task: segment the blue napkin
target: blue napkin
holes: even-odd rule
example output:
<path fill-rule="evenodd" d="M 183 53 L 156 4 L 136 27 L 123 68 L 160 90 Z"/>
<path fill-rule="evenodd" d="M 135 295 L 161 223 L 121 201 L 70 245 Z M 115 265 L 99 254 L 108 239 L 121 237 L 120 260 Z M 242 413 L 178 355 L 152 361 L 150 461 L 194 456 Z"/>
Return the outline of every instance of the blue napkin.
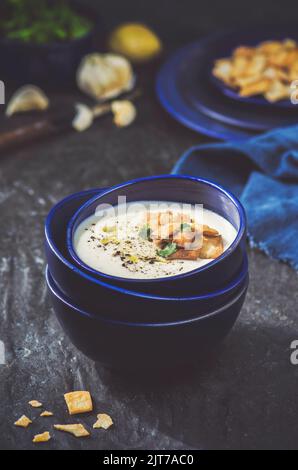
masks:
<path fill-rule="evenodd" d="M 286 128 L 276 129 L 243 142 L 214 143 L 196 146 L 188 150 L 179 160 L 171 173 L 204 177 L 212 180 L 224 186 L 238 196 L 245 207 L 248 221 L 248 234 L 251 245 L 258 248 L 274 258 L 287 262 L 298 271 L 298 125 Z"/>

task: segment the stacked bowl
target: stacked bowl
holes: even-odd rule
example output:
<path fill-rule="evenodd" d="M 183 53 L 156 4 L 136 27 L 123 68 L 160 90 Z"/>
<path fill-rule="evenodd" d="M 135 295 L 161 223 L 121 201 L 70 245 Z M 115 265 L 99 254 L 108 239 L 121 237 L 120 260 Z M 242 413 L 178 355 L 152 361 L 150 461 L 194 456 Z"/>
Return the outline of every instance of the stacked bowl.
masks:
<path fill-rule="evenodd" d="M 135 180 L 107 189 L 93 189 L 68 196 L 53 207 L 47 217 L 45 226 L 47 267 L 46 276 L 49 292 L 55 312 L 62 327 L 75 346 L 89 357 L 107 366 L 118 369 L 144 370 L 174 367 L 204 360 L 207 354 L 214 351 L 217 345 L 230 331 L 238 316 L 244 301 L 248 285 L 248 267 L 246 249 L 246 221 L 243 207 L 233 195 L 223 188 L 207 180 L 185 176 L 166 175 Z M 94 213 L 99 204 L 117 205 L 118 197 L 125 195 L 127 202 L 148 201 L 166 201 L 187 204 L 200 204 L 224 218 L 235 228 L 235 239 L 220 256 L 201 267 L 180 274 L 150 279 L 141 278 L 119 277 L 99 271 L 85 264 L 79 257 L 74 248 L 74 235 L 79 225 Z"/>

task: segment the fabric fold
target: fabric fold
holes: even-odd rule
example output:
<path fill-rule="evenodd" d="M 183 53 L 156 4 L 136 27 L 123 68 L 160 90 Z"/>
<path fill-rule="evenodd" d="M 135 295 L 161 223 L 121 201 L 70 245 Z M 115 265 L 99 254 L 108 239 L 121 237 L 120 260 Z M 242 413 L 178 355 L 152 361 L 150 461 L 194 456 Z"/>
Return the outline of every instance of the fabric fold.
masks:
<path fill-rule="evenodd" d="M 287 262 L 298 271 L 298 126 L 292 126 L 287 128 L 277 129 L 250 139 L 244 142 L 216 143 L 200 145 L 189 149 L 179 160 L 171 173 L 204 177 L 212 180 L 224 186 L 238 196 L 246 209 L 248 224 L 248 233 L 251 244 L 274 258 Z"/>

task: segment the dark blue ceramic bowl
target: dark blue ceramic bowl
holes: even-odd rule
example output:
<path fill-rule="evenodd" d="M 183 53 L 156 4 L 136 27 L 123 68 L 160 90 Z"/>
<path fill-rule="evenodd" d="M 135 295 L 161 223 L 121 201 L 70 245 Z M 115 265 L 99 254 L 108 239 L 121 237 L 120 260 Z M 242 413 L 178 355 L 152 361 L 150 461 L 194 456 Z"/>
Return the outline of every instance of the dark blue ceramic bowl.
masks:
<path fill-rule="evenodd" d="M 66 229 L 70 218 L 81 205 L 95 195 L 99 194 L 102 190 L 94 189 L 69 196 L 54 206 L 47 217 L 45 229 L 46 242 L 45 244 L 47 260 L 51 274 L 62 293 L 82 308 L 96 314 L 102 314 L 103 310 L 110 319 L 144 322 L 148 321 L 155 322 L 172 321 L 176 319 L 189 318 L 219 307 L 226 302 L 242 288 L 246 281 L 248 269 L 246 254 L 243 259 L 242 265 L 234 279 L 220 290 L 214 291 L 209 294 L 187 298 L 183 297 L 173 297 L 174 290 L 170 292 L 168 297 L 160 297 L 124 289 L 102 281 L 85 272 L 75 265 L 69 255 L 66 245 Z"/>
<path fill-rule="evenodd" d="M 48 270 L 46 274 L 50 297 L 57 317 L 62 327 L 74 345 L 87 356 L 107 366 L 118 369 L 151 369 L 170 368 L 192 362 L 198 362 L 205 359 L 207 354 L 215 350 L 219 342 L 229 333 L 239 314 L 245 298 L 248 280 L 242 288 L 233 298 L 220 308 L 205 315 L 180 321 L 165 323 L 145 323 L 113 321 L 104 315 L 93 315 L 80 309 L 66 298 L 55 284 Z"/>
<path fill-rule="evenodd" d="M 65 41 L 42 44 L 31 43 L 13 39 L 8 39 L 4 37 L 0 37 L 1 78 L 10 83 L 12 82 L 19 85 L 31 83 L 49 88 L 59 88 L 64 87 L 70 83 L 75 84 L 75 77 L 76 71 L 81 60 L 84 56 L 94 50 L 96 40 L 103 35 L 102 28 L 102 23 L 96 11 L 90 7 L 78 5 L 78 2 L 73 2 L 77 10 L 84 16 L 90 19 L 93 23 L 93 28 L 87 34 L 80 38 Z"/>
<path fill-rule="evenodd" d="M 274 40 L 281 41 L 290 38 L 297 41 L 298 38 L 296 25 L 294 26 L 290 24 L 286 25 L 277 24 L 272 26 L 264 25 L 260 28 L 256 28 L 244 29 L 236 31 L 223 32 L 210 38 L 211 44 L 209 47 L 209 65 L 205 69 L 209 71 L 209 80 L 226 96 L 241 104 L 245 104 L 248 113 L 254 108 L 260 116 L 266 112 L 266 108 L 269 108 L 273 115 L 279 116 L 278 112 L 283 114 L 283 111 L 295 110 L 295 106 L 290 99 L 281 100 L 273 103 L 268 101 L 261 95 L 246 97 L 241 97 L 237 91 L 230 87 L 220 80 L 213 76 L 212 71 L 215 60 L 225 57 L 230 57 L 235 49 L 240 45 L 247 46 L 251 46 L 255 47 L 264 41 L 270 41 Z M 291 114 L 284 114 L 284 121 L 286 121 Z"/>
<path fill-rule="evenodd" d="M 220 289 L 233 280 L 241 268 L 246 250 L 246 219 L 243 207 L 237 198 L 220 186 L 206 179 L 177 175 L 164 175 L 138 179 L 108 189 L 82 205 L 71 219 L 67 231 L 67 244 L 69 252 L 76 264 L 84 271 L 101 280 L 122 288 L 145 292 L 155 295 L 171 295 L 174 290 L 178 296 L 195 296 Z M 117 205 L 119 196 L 126 196 L 127 202 L 144 201 L 166 201 L 182 203 L 203 204 L 204 208 L 212 210 L 227 219 L 237 230 L 237 235 L 233 243 L 221 256 L 198 269 L 175 276 L 155 279 L 131 279 L 113 276 L 97 271 L 85 264 L 77 255 L 73 247 L 73 237 L 77 228 L 85 219 L 94 214 L 100 204 L 109 204 L 113 206 Z"/>

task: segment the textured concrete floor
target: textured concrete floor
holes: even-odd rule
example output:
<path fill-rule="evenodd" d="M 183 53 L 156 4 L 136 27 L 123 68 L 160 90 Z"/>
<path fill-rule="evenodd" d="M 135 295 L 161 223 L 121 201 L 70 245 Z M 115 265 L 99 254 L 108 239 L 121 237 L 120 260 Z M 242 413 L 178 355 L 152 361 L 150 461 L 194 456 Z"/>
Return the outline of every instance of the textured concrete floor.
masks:
<path fill-rule="evenodd" d="M 298 368 L 290 364 L 290 342 L 298 336 L 297 299 L 297 274 L 287 266 L 269 259 L 260 253 L 250 251 L 250 266 L 251 280 L 248 295 L 239 320 L 231 334 L 216 354 L 216 358 L 200 370 L 181 377 L 167 377 L 166 383 L 137 384 L 102 369 L 77 351 L 64 335 L 54 315 L 47 299 L 44 277 L 43 228 L 44 219 L 52 204 L 69 193 L 90 187 L 108 185 L 134 177 L 168 172 L 182 150 L 199 141 L 197 136 L 172 122 L 157 105 L 150 94 L 139 102 L 139 117 L 132 127 L 122 130 L 114 129 L 110 117 L 98 123 L 83 135 L 72 134 L 2 157 L 0 171 L 1 235 L 0 252 L 0 312 L 1 316 L 0 339 L 5 342 L 7 365 L 0 366 L 0 387 L 1 416 L 0 447 L 31 448 L 31 434 L 48 428 L 51 423 L 64 420 L 66 413 L 62 395 L 66 391 L 78 388 L 89 389 L 94 397 L 97 410 L 109 411 L 117 424 L 108 432 L 99 432 L 87 441 L 76 440 L 69 435 L 58 434 L 45 448 L 154 448 L 158 449 L 181 448 L 258 448 L 267 447 L 288 448 L 297 446 L 298 426 L 296 417 L 298 409 L 296 396 Z M 37 417 L 38 410 L 29 410 L 26 404 L 31 399 L 39 399 L 55 412 L 55 417 L 37 421 L 27 430 L 12 427 L 12 422 L 24 412 Z M 90 415 L 83 422 L 90 424 L 94 421 Z"/>

